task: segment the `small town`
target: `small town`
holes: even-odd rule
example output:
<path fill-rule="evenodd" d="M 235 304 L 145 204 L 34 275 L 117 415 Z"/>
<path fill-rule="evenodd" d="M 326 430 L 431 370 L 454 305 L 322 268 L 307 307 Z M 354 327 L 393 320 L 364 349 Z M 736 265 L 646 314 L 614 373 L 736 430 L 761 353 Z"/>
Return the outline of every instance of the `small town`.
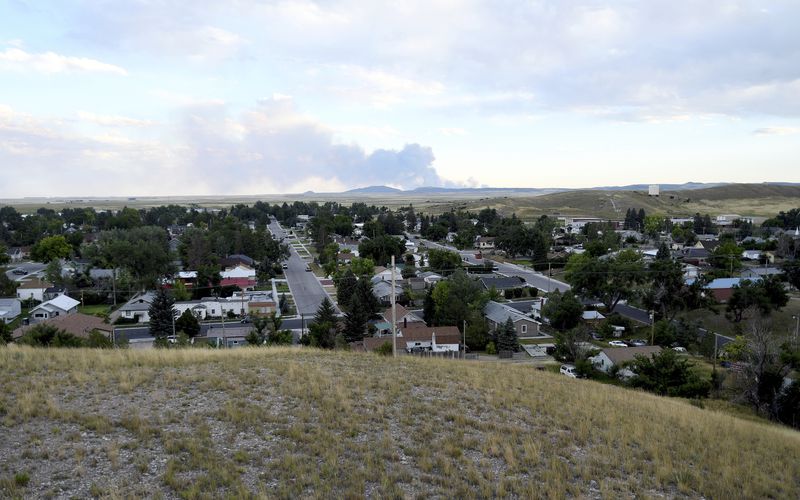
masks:
<path fill-rule="evenodd" d="M 800 3 L 730 0 L 653 2 L 408 0 L 404 2 L 331 0 L 238 0 L 234 2 L 0 1 L 0 421 L 0 499 L 541 499 L 800 499 L 800 107 Z"/>

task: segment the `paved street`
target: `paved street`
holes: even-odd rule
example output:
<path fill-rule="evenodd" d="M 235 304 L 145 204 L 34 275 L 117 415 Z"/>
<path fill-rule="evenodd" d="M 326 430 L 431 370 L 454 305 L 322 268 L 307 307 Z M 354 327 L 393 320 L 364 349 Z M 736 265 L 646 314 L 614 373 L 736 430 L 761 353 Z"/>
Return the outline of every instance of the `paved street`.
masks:
<path fill-rule="evenodd" d="M 143 326 L 120 327 L 115 329 L 117 338 L 125 337 L 129 340 L 153 339 L 149 332 L 149 326 L 145 325 Z M 281 328 L 284 329 L 296 330 L 307 329 L 309 320 L 307 317 L 304 322 L 301 318 L 292 318 L 288 319 L 284 319 Z M 200 335 L 205 336 L 211 329 L 215 332 L 221 332 L 224 326 L 220 320 L 215 322 L 201 323 L 201 330 Z M 251 324 L 243 324 L 238 320 L 225 321 L 225 328 L 239 328 L 251 326 Z"/>
<path fill-rule="evenodd" d="M 302 315 L 307 318 L 314 315 L 325 297 L 330 298 L 313 272 L 307 271 L 308 261 L 301 258 L 297 251 L 289 244 L 290 257 L 287 262 L 288 268 L 283 271 L 296 305 L 298 315 Z M 269 225 L 270 232 L 279 240 L 287 237 L 286 232 L 275 219 Z"/>
<path fill-rule="evenodd" d="M 11 281 L 20 281 L 27 278 L 31 278 L 44 270 L 47 265 L 35 262 L 21 262 L 19 263 L 8 264 L 6 275 Z M 12 271 L 16 269 L 22 269 L 26 271 L 26 274 L 16 274 Z"/>

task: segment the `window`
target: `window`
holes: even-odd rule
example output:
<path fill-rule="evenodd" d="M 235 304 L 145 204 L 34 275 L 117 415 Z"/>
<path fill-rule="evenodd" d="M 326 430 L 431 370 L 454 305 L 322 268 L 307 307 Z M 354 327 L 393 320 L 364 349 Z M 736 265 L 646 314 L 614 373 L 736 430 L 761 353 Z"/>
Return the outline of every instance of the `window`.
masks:
<path fill-rule="evenodd" d="M 523 324 L 522 326 L 521 324 L 521 333 L 525 334 L 526 332 L 527 334 L 527 325 Z"/>

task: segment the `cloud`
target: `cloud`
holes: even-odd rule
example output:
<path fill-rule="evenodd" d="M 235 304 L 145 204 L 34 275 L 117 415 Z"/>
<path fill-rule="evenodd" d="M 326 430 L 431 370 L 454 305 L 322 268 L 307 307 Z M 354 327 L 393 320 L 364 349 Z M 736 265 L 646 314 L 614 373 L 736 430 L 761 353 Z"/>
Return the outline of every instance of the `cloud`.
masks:
<path fill-rule="evenodd" d="M 757 129 L 753 131 L 753 135 L 791 135 L 795 134 L 800 133 L 800 128 L 794 127 L 783 127 L 779 126 L 777 127 L 766 127 Z"/>
<path fill-rule="evenodd" d="M 88 58 L 59 55 L 53 52 L 35 53 L 30 53 L 18 48 L 8 48 L 0 54 L 0 70 L 33 71 L 48 74 L 67 72 L 79 72 L 106 73 L 124 76 L 128 74 L 125 68 Z"/>
<path fill-rule="evenodd" d="M 5 178 L 0 189 L 1 197 L 40 196 L 79 196 L 197 194 L 253 194 L 275 192 L 330 191 L 377 184 L 407 187 L 452 185 L 439 176 L 434 166 L 435 158 L 431 148 L 411 143 L 398 148 L 366 151 L 358 145 L 335 142 L 334 130 L 297 110 L 292 100 L 284 96 L 260 101 L 243 112 L 233 115 L 225 104 L 211 103 L 186 106 L 175 112 L 173 121 L 157 128 L 162 135 L 155 139 L 140 137 L 140 120 L 82 112 L 82 118 L 101 128 L 86 134 L 70 127 L 74 120 L 44 119 L 18 112 L 0 104 L 0 163 L 21 174 Z"/>
<path fill-rule="evenodd" d="M 84 111 L 78 111 L 77 114 L 78 118 L 84 121 L 104 126 L 119 127 L 148 127 L 154 125 L 155 122 L 151 120 L 144 120 L 115 115 L 101 115 Z"/>

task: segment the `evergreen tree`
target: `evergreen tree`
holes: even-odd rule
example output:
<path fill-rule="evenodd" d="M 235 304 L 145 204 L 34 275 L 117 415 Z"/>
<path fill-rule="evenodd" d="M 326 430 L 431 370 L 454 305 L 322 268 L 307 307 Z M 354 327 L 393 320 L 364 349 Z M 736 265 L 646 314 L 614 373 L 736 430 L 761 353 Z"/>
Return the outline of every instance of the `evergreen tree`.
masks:
<path fill-rule="evenodd" d="M 175 322 L 175 327 L 176 331 L 181 331 L 191 338 L 197 336 L 200 332 L 200 325 L 198 320 L 189 308 L 181 314 Z"/>
<path fill-rule="evenodd" d="M 641 208 L 638 213 L 636 220 L 638 224 L 638 228 L 643 231 L 644 226 L 644 222 L 646 217 L 645 210 Z"/>
<path fill-rule="evenodd" d="M 306 343 L 312 346 L 327 349 L 333 349 L 336 344 L 336 339 L 338 328 L 338 318 L 334 307 L 330 300 L 326 297 L 320 305 L 311 324 L 309 326 L 309 335 L 300 341 Z"/>
<path fill-rule="evenodd" d="M 671 254 L 669 249 L 666 244 L 667 243 L 662 242 L 660 246 L 656 255 L 656 260 L 670 260 L 671 258 Z"/>
<path fill-rule="evenodd" d="M 166 340 L 166 337 L 173 334 L 173 324 L 175 312 L 173 308 L 174 301 L 168 294 L 165 288 L 162 287 L 158 289 L 149 309 L 150 324 L 149 329 L 151 335 L 156 338 L 157 342 Z"/>
<path fill-rule="evenodd" d="M 349 308 L 349 304 L 358 280 L 354 272 L 350 269 L 348 269 L 341 278 L 338 279 L 336 284 L 337 288 L 337 297 L 339 305 L 343 310 L 347 310 Z"/>
<path fill-rule="evenodd" d="M 425 296 L 424 300 L 423 309 L 423 319 L 427 325 L 432 326 L 436 326 L 434 322 L 436 310 L 436 305 L 432 293 L 433 289 L 429 289 Z"/>
<path fill-rule="evenodd" d="M 366 310 L 362 305 L 362 301 L 360 295 L 354 295 L 351 301 L 351 308 L 345 313 L 344 324 L 344 334 L 347 342 L 353 342 L 362 340 L 366 332 L 369 316 Z"/>
<path fill-rule="evenodd" d="M 511 320 L 510 316 L 497 334 L 497 341 L 496 346 L 498 351 L 516 351 L 518 346 L 518 340 L 516 330 L 512 320 Z"/>
<path fill-rule="evenodd" d="M 318 309 L 312 322 L 313 323 L 329 323 L 335 327 L 338 323 L 338 318 L 336 314 L 336 311 L 331 301 L 326 296 L 323 300 Z"/>

